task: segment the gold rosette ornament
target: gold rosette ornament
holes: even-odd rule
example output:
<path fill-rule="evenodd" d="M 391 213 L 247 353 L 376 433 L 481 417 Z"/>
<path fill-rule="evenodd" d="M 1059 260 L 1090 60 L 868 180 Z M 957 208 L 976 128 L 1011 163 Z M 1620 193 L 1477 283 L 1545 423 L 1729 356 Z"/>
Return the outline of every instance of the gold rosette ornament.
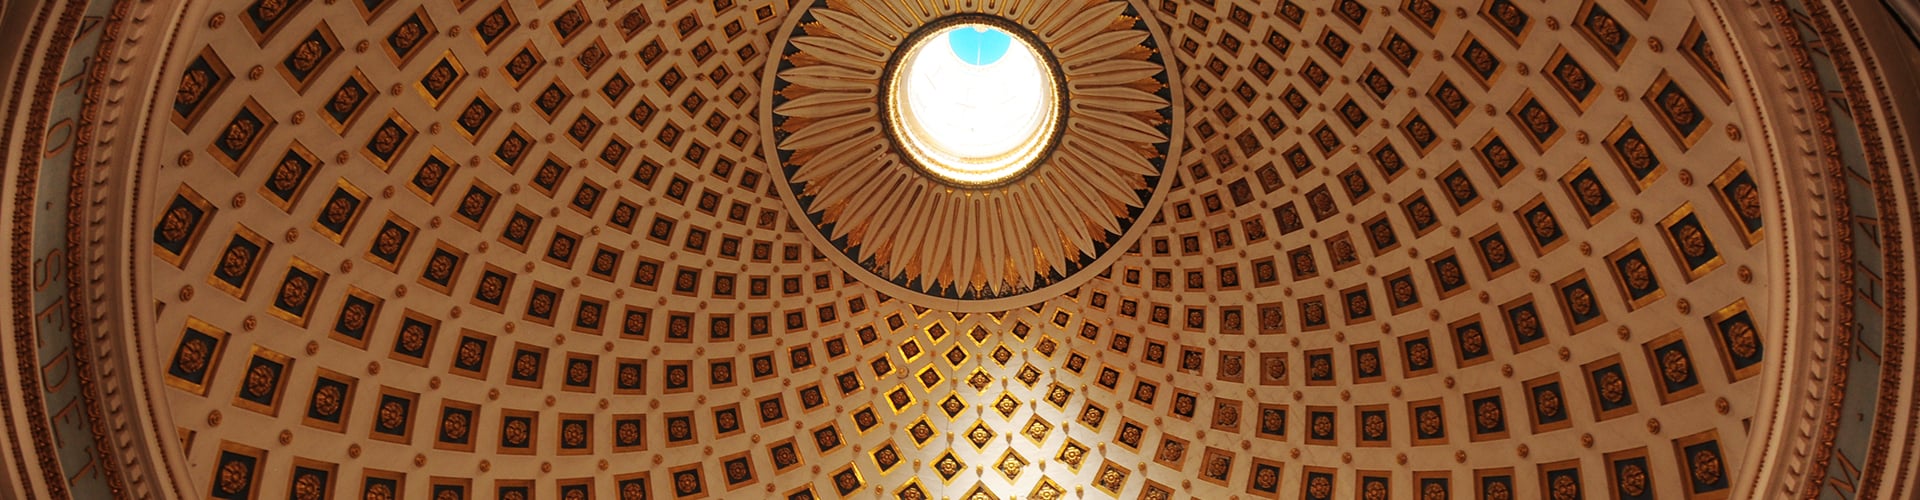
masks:
<path fill-rule="evenodd" d="M 1161 35 L 1127 1 L 947 1 L 823 0 L 795 7 L 769 61 L 762 108 L 765 148 L 775 155 L 776 187 L 808 238 L 841 266 L 880 291 L 927 307 L 964 312 L 998 311 L 1025 306 L 1075 288 L 1105 268 L 1139 237 L 1175 177 L 1165 167 L 1177 164 L 1183 119 L 1174 68 L 1159 50 Z"/>

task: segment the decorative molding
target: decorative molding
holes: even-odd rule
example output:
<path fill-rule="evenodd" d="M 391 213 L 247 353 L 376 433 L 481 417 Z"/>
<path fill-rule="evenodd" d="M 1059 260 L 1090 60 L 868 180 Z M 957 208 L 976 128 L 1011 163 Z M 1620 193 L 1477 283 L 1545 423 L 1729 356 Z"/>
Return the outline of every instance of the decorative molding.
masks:
<path fill-rule="evenodd" d="M 36 432 L 32 452 L 48 475 L 43 485 L 48 496 L 67 497 L 65 468 L 92 466 L 117 498 L 191 498 L 178 459 L 167 452 L 174 438 L 171 425 L 153 425 L 167 419 L 152 368 L 151 349 L 142 349 L 141 324 L 132 311 L 141 305 L 133 270 L 146 256 L 135 222 L 143 201 L 138 186 L 145 169 L 128 166 L 154 164 L 132 160 L 141 156 L 147 140 L 166 65 L 157 63 L 181 32 L 177 23 L 185 3 L 114 1 L 110 3 L 46 3 L 46 12 L 66 7 L 59 25 L 38 24 L 69 34 L 84 21 L 79 14 L 93 7 L 111 5 L 106 18 L 85 20 L 100 38 L 92 53 L 47 51 L 38 80 L 18 78 L 15 85 L 38 82 L 29 112 L 7 118 L 26 123 L 25 144 L 7 151 L 39 151 L 54 89 L 71 84 L 84 89 L 80 107 L 70 116 L 73 160 L 70 176 L 58 179 L 40 178 L 41 164 L 38 155 L 22 155 L 15 202 L 13 234 L 31 234 L 36 224 L 65 225 L 65 252 L 60 269 L 26 270 L 24 263 L 38 256 L 24 250 L 31 238 L 13 238 L 15 279 L 9 294 L 17 311 L 31 308 L 29 281 L 39 271 L 64 274 L 72 286 L 66 291 L 64 320 L 72 334 L 72 359 L 98 463 L 61 466 L 50 435 Z M 15 335 L 24 386 L 36 389 L 37 361 L 35 315 L 15 314 Z M 39 182 L 68 182 L 65 221 L 32 216 L 39 201 L 31 196 Z M 87 69 L 78 82 L 61 81 L 58 74 L 70 61 L 85 60 Z M 7 404 L 24 403 L 37 420 L 46 414 L 34 389 L 20 399 L 8 398 Z M 33 66 L 22 61 L 21 71 Z"/>
<path fill-rule="evenodd" d="M 1898 387 L 1903 387 L 1904 324 L 1911 324 L 1903 275 L 1908 250 L 1903 228 L 1914 217 L 1912 171 L 1907 168 L 1898 190 L 1889 176 L 1885 154 L 1905 155 L 1904 148 L 1888 148 L 1880 142 L 1882 133 L 1898 138 L 1898 123 L 1888 122 L 1889 131 L 1879 131 L 1872 116 L 1854 115 L 1863 121 L 1848 125 L 1868 132 L 1862 136 L 1877 188 L 1868 193 L 1848 193 L 1848 173 L 1841 160 L 1840 132 L 1828 111 L 1829 89 L 1825 89 L 1789 8 L 1779 2 L 1734 4 L 1694 2 L 1721 21 L 1712 28 L 1735 47 L 1721 56 L 1735 59 L 1743 80 L 1759 101 L 1750 108 L 1762 126 L 1756 144 L 1771 146 L 1767 154 L 1778 186 L 1800 188 L 1780 202 L 1782 221 L 1795 231 L 1768 233 L 1787 236 L 1780 249 L 1791 253 L 1775 265 L 1804 270 L 1782 277 L 1790 285 L 1776 290 L 1777 312 L 1783 315 L 1801 314 L 1777 339 L 1786 350 L 1768 358 L 1762 411 L 1752 426 L 1757 434 L 1746 455 L 1755 462 L 1744 468 L 1734 496 L 1782 492 L 1808 498 L 1820 496 L 1841 419 L 1853 346 L 1855 267 L 1852 196 L 1870 195 L 1880 209 L 1877 239 L 1883 254 L 1875 257 L 1887 266 L 1883 276 L 1885 315 L 1883 367 L 1879 380 L 1854 381 L 1882 386 L 1874 423 L 1878 434 L 1864 470 L 1879 470 L 1871 464 L 1884 463 L 1888 452 L 1885 429 L 1901 425 L 1892 421 Z M 1867 115 L 1892 104 L 1888 101 L 1871 102 L 1859 79 L 1862 72 L 1877 79 L 1878 72 L 1841 69 L 1852 111 Z M 1830 19 L 1813 15 L 1825 25 L 1819 35 L 1842 68 L 1851 67 L 1848 48 L 1861 39 L 1841 40 Z M 1859 478 L 1861 498 L 1872 498 L 1879 481 L 1878 475 Z M 1815 0 L 1807 4 L 1824 13 L 1823 2 Z M 1894 199 L 1909 192 L 1905 207 Z"/>
<path fill-rule="evenodd" d="M 4 120 L 23 126 L 9 128 L 21 131 L 19 144 L 10 144 L 14 135 L 0 136 L 0 151 L 19 156 L 15 177 L 7 180 L 14 186 L 10 235 L 33 234 L 41 160 L 39 155 L 25 153 L 41 151 L 54 94 L 67 54 L 59 50 L 32 50 L 42 44 L 47 47 L 68 47 L 87 4 L 81 1 L 50 2 L 40 5 L 27 38 L 30 42 L 21 48 L 22 58 L 17 61 Z M 30 238 L 11 238 L 10 281 L 9 297 L 14 312 L 12 334 L 16 375 L 23 393 L 9 396 L 4 404 L 24 406 L 32 439 L 31 448 L 16 446 L 11 449 L 22 480 L 30 481 L 31 492 L 43 491 L 54 499 L 68 496 L 65 479 L 53 447 L 52 433 L 39 383 L 36 316 L 32 299 L 33 251 Z M 29 459 L 38 463 L 40 475 L 37 479 L 24 468 Z M 12 411 L 6 413 L 9 429 L 19 429 L 12 421 Z M 26 54 L 43 54 L 38 62 Z M 58 12 L 58 20 L 48 22 Z"/>

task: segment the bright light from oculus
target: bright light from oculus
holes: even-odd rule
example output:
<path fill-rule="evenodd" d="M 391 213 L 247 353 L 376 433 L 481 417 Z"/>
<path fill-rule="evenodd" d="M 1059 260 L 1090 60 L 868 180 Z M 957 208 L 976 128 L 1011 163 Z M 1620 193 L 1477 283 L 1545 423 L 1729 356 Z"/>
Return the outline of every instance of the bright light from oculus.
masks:
<path fill-rule="evenodd" d="M 886 108 L 895 139 L 922 169 L 950 183 L 969 186 L 991 186 L 1014 178 L 1034 165 L 1051 145 L 1060 117 L 1060 90 L 1054 68 L 1029 41 L 994 26 L 977 23 L 963 23 L 942 28 L 912 41 L 893 69 L 887 87 Z"/>

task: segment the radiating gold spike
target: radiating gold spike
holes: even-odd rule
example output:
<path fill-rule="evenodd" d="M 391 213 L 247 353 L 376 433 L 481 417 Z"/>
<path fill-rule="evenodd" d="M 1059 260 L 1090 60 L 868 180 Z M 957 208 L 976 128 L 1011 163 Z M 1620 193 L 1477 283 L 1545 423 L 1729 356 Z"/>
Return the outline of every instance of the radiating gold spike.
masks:
<path fill-rule="evenodd" d="M 1071 68 L 1122 56 L 1140 48 L 1140 44 L 1147 39 L 1148 33 L 1135 31 L 1116 31 L 1096 34 L 1072 45 L 1055 45 L 1056 52 L 1065 66 Z"/>
<path fill-rule="evenodd" d="M 813 54 L 820 58 L 824 63 L 856 67 L 878 67 L 883 65 L 888 58 L 888 54 L 873 51 L 839 38 L 817 37 L 797 37 L 788 42 L 801 49 L 802 53 Z"/>
<path fill-rule="evenodd" d="M 865 19 L 881 19 L 888 26 L 903 33 L 907 32 L 919 26 L 920 22 L 897 9 L 892 2 L 883 0 L 859 0 L 847 2 L 847 9 L 837 9 Z"/>
<path fill-rule="evenodd" d="M 1065 70 L 1065 76 L 1070 86 L 1077 88 L 1093 86 L 1123 85 L 1143 80 L 1154 81 L 1154 76 L 1166 70 L 1163 66 L 1146 61 L 1121 59 L 1087 63 Z"/>
<path fill-rule="evenodd" d="M 776 112 L 788 116 L 827 117 L 855 113 L 874 113 L 876 104 L 869 99 L 864 99 L 860 96 L 840 93 L 818 93 L 801 98 L 789 100 L 776 107 Z"/>
<path fill-rule="evenodd" d="M 870 68 L 855 68 L 833 65 L 816 65 L 806 67 L 790 68 L 781 72 L 779 77 L 786 81 L 789 86 L 804 86 L 826 91 L 842 92 L 870 96 L 877 95 L 876 85 L 880 77 L 879 70 Z"/>
<path fill-rule="evenodd" d="M 1007 190 L 1006 195 L 992 201 L 996 204 L 996 209 L 1001 215 L 999 223 L 1011 233 L 1008 238 L 1003 238 L 998 246 L 999 250 L 994 259 L 1008 262 L 1011 266 L 1017 266 L 1016 273 L 1030 273 L 1031 269 L 1027 262 L 1016 258 L 1032 247 L 1032 238 L 1029 234 L 1029 226 L 1020 215 L 1016 207 L 1021 201 L 1021 190 Z"/>
<path fill-rule="evenodd" d="M 1114 17 L 1125 11 L 1124 2 L 1108 2 L 1103 4 L 1091 5 L 1074 13 L 1066 21 L 1048 26 L 1038 34 L 1058 53 L 1063 53 L 1080 45 L 1103 31 L 1104 26 Z"/>
<path fill-rule="evenodd" d="M 1143 143 L 1155 143 L 1167 140 L 1158 129 L 1150 128 L 1121 114 L 1097 109 L 1080 109 L 1075 112 L 1069 127 L 1093 137 L 1100 137 L 1110 140 Z"/>
<path fill-rule="evenodd" d="M 1025 17 L 1021 19 L 1034 33 L 1044 33 L 1051 34 L 1057 32 L 1062 24 L 1068 22 L 1074 18 L 1074 14 L 1081 12 L 1092 6 L 1096 2 L 1088 1 L 1062 0 L 1026 0 L 1031 7 Z"/>
<path fill-rule="evenodd" d="M 824 63 L 819 58 L 802 51 L 780 56 L 788 63 L 795 67 L 806 67 Z"/>
<path fill-rule="evenodd" d="M 779 146 L 783 149 L 793 150 L 814 149 L 827 149 L 846 146 L 856 143 L 866 143 L 878 148 L 885 140 L 877 126 L 871 125 L 874 118 L 871 113 L 850 113 L 845 115 L 821 119 L 810 128 L 795 131 L 781 140 Z"/>
<path fill-rule="evenodd" d="M 902 209 L 898 207 L 914 207 L 925 203 L 927 187 L 925 181 L 916 177 L 908 179 L 904 176 L 896 177 L 900 188 L 893 191 L 884 200 L 885 205 L 879 208 L 887 208 L 868 215 L 878 219 L 873 239 L 891 241 L 904 238 L 908 219 L 912 214 L 912 209 Z M 895 260 L 903 260 L 896 255 Z"/>
<path fill-rule="evenodd" d="M 1156 112 L 1167 107 L 1166 99 L 1154 94 L 1120 86 L 1095 86 L 1079 88 L 1076 94 L 1077 99 L 1073 104 L 1075 110 L 1090 110 L 1095 109 L 1126 113 L 1139 112 Z"/>

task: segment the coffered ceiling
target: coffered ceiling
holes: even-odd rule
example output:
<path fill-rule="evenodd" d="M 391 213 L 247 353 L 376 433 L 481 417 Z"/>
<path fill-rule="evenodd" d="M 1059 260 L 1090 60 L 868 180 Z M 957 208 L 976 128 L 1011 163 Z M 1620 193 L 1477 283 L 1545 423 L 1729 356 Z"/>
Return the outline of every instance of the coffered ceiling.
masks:
<path fill-rule="evenodd" d="M 1770 270 L 1762 201 L 1778 188 L 1750 169 L 1752 145 L 1710 40 L 1687 2 L 1498 0 L 1458 5 L 1418 0 L 1132 2 L 1109 23 L 1157 27 L 1155 55 L 1176 66 L 1184 117 L 1166 198 L 1134 244 L 1084 285 L 995 312 L 951 313 L 868 288 L 806 237 L 776 188 L 761 108 L 788 2 L 737 1 L 221 0 L 187 23 L 191 50 L 158 141 L 171 164 L 157 170 L 151 285 L 171 411 L 197 489 L 218 498 L 300 498 L 927 498 L 1720 498 L 1728 495 L 1757 410 Z M 926 2 L 953 11 L 1004 12 L 997 1 Z M 830 0 L 816 6 L 913 14 L 865 0 Z"/>

